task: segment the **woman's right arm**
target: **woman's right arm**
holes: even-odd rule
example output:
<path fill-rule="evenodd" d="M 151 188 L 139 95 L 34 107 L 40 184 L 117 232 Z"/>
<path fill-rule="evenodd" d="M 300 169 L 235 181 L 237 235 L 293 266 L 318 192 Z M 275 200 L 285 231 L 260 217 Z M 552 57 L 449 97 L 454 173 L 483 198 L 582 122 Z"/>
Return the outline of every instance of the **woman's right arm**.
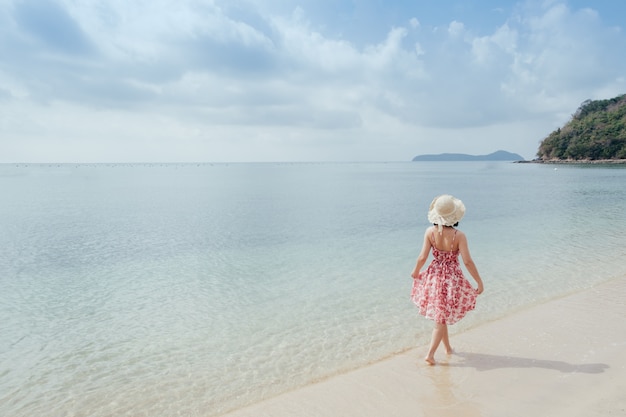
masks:
<path fill-rule="evenodd" d="M 429 238 L 429 234 L 430 228 L 427 228 L 424 234 L 423 246 L 417 259 L 416 265 L 411 275 L 416 280 L 419 276 L 419 272 L 424 265 L 428 258 L 431 247 L 431 242 Z"/>

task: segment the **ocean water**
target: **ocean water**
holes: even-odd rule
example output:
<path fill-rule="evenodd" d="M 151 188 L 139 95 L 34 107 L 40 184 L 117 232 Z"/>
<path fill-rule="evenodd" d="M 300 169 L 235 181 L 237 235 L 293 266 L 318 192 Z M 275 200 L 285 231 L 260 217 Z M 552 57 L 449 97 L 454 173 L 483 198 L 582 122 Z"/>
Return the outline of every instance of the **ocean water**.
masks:
<path fill-rule="evenodd" d="M 427 343 L 431 326 L 410 303 L 411 273 L 427 225 L 426 213 L 433 196 L 449 192 L 463 200 L 468 210 L 459 227 L 468 235 L 470 250 L 485 282 L 485 293 L 479 298 L 477 309 L 451 328 L 451 335 L 525 307 L 589 287 L 602 281 L 626 276 L 626 169 L 622 166 L 565 166 L 475 162 L 467 163 L 190 164 L 0 165 L 0 392 L 0 416 L 214 416 Z"/>

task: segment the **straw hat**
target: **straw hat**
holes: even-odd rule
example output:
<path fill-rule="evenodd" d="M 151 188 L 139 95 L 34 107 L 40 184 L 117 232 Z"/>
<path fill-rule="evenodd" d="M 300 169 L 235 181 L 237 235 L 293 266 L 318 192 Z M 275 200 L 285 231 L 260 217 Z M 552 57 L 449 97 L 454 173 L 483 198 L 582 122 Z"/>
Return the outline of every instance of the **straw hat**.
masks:
<path fill-rule="evenodd" d="M 450 195 L 442 195 L 435 197 L 430 206 L 428 214 L 428 218 L 429 222 L 438 225 L 440 234 L 442 230 L 442 226 L 453 226 L 461 220 L 465 213 L 465 207 L 462 201 Z"/>

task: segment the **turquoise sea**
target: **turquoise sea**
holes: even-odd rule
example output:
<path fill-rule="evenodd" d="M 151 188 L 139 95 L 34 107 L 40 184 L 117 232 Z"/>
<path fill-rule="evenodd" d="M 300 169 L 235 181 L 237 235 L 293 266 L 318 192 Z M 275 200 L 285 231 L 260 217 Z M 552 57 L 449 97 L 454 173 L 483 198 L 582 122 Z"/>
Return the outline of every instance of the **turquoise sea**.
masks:
<path fill-rule="evenodd" d="M 599 282 L 626 276 L 626 166 L 517 164 L 500 162 L 405 163 L 148 164 L 0 164 L 0 416 L 88 416 L 213 416 L 428 343 L 431 326 L 409 302 L 412 270 L 427 223 L 426 213 L 433 196 L 448 192 L 463 200 L 468 210 L 459 227 L 468 235 L 470 250 L 485 282 L 485 293 L 479 298 L 477 309 L 451 328 L 451 335 L 519 309 L 591 287 Z"/>

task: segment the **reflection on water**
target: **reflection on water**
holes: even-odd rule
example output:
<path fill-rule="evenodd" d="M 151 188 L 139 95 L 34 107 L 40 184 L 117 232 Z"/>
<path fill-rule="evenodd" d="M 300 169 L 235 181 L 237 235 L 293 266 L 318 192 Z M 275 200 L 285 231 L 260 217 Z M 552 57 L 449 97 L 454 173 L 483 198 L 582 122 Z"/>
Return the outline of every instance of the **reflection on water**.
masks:
<path fill-rule="evenodd" d="M 439 361 L 437 366 L 429 366 L 423 367 L 423 375 L 429 378 L 431 383 L 431 389 L 420 396 L 420 403 L 424 417 L 482 417 L 480 405 L 463 389 L 464 375 L 449 367 L 447 360 Z"/>

